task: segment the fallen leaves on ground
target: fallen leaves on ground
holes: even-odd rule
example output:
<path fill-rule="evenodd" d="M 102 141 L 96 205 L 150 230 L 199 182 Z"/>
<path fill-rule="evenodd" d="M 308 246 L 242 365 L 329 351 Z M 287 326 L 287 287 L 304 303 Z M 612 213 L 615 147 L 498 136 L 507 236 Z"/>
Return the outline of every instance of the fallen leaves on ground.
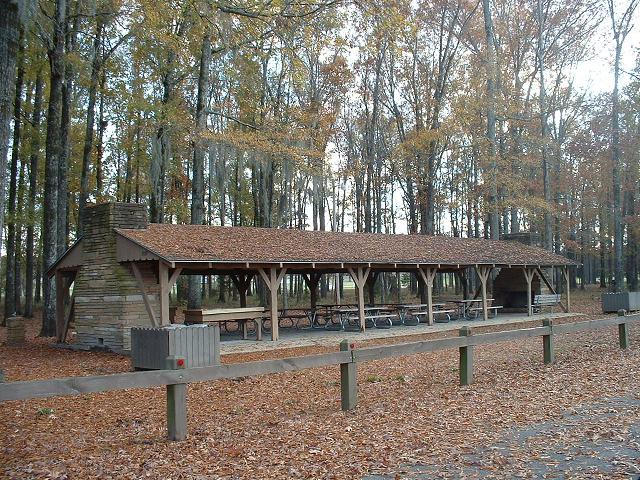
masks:
<path fill-rule="evenodd" d="M 552 444 L 554 453 L 571 459 L 576 444 L 593 445 L 616 438 L 636 453 L 640 447 L 629 433 L 629 425 L 637 424 L 639 408 L 617 408 L 605 416 L 600 410 L 589 428 L 567 426 L 567 414 L 597 404 L 606 410 L 609 398 L 640 398 L 640 333 L 637 326 L 631 328 L 631 350 L 620 351 L 615 328 L 555 337 L 556 364 L 549 366 L 543 364 L 540 338 L 476 348 L 474 385 L 458 387 L 458 351 L 452 350 L 358 364 L 358 408 L 350 412 L 341 412 L 338 366 L 258 377 L 193 384 L 188 391 L 189 438 L 182 443 L 165 440 L 165 397 L 163 388 L 121 391 L 70 397 L 49 398 L 0 404 L 0 471 L 7 478 L 325 478 L 329 479 L 360 478 L 368 474 L 388 475 L 392 478 L 410 478 L 412 465 L 427 465 L 442 478 L 474 477 L 470 470 L 497 478 L 528 477 L 527 468 L 533 461 L 553 464 L 559 460 L 548 451 Z M 9 381 L 77 375 L 104 374 L 129 370 L 129 358 L 107 353 L 73 352 L 52 347 L 47 340 L 34 338 L 38 325 L 29 323 L 30 342 L 22 348 L 3 346 L 0 364 Z M 226 356 L 225 363 L 315 353 L 328 350 L 319 347 Z M 559 426 L 533 434 L 521 445 L 511 442 L 504 452 L 496 448 L 512 430 L 548 423 Z M 615 460 L 611 476 L 627 474 L 633 466 L 623 455 Z M 598 470 L 579 469 L 569 475 L 578 478 L 598 478 Z M 585 295 L 575 309 L 592 309 L 596 319 L 594 300 Z"/>

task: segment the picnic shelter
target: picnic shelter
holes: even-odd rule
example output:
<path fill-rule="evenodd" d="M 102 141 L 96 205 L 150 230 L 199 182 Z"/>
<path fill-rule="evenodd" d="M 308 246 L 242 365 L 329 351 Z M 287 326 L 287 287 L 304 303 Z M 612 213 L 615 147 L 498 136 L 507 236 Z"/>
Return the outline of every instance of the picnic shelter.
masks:
<path fill-rule="evenodd" d="M 170 323 L 169 294 L 179 275 L 229 275 L 244 300 L 251 280 L 256 276 L 264 281 L 270 299 L 271 339 L 278 340 L 278 287 L 286 274 L 302 274 L 311 293 L 311 303 L 314 308 L 321 275 L 340 273 L 350 275 L 356 287 L 359 325 L 361 332 L 366 329 L 364 290 L 368 278 L 381 272 L 409 272 L 418 275 L 426 287 L 429 323 L 433 322 L 433 284 L 437 272 L 455 272 L 472 268 L 477 272 L 479 287 L 476 295 L 480 300 L 483 318 L 488 318 L 487 290 L 493 269 L 501 269 L 493 288 L 503 277 L 504 299 L 517 300 L 531 316 L 534 293 L 539 291 L 541 281 L 554 294 L 554 289 L 544 272 L 550 268 L 558 268 L 564 273 L 566 298 L 561 307 L 569 312 L 568 268 L 576 263 L 564 257 L 534 246 L 512 241 L 421 235 L 400 235 L 198 225 L 148 224 L 146 206 L 139 204 L 111 202 L 87 207 L 84 220 L 85 232 L 48 270 L 49 276 L 55 276 L 57 289 L 56 328 L 58 340 L 64 343 L 70 321 L 74 320 L 78 346 L 88 348 L 98 346 L 117 351 L 127 351 L 130 347 L 129 332 L 132 326 L 164 326 Z"/>

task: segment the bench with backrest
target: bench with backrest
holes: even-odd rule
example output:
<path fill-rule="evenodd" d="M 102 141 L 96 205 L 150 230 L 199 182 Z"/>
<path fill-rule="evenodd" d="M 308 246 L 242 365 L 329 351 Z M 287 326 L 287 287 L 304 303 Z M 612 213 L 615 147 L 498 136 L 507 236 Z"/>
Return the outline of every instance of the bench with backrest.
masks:
<path fill-rule="evenodd" d="M 542 312 L 542 308 L 549 307 L 552 312 L 554 307 L 560 304 L 561 298 L 561 294 L 539 294 L 534 296 L 533 307 L 533 312 Z"/>
<path fill-rule="evenodd" d="M 218 309 L 211 309 L 205 310 L 201 309 L 195 310 L 184 310 L 185 324 L 204 323 L 216 323 L 237 322 L 242 330 L 242 339 L 248 339 L 248 333 L 247 322 L 251 321 L 255 322 L 257 339 L 262 341 L 262 330 L 264 317 L 268 315 L 263 307 L 248 307 L 244 308 Z"/>

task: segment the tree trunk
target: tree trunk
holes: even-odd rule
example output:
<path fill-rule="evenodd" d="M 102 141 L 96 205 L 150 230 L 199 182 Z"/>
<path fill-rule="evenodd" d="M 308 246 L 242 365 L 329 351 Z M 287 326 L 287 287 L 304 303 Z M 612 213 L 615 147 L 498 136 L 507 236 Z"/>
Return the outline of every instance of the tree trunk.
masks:
<path fill-rule="evenodd" d="M 103 68 L 100 73 L 100 86 L 99 90 L 100 96 L 98 112 L 98 129 L 96 139 L 96 166 L 95 170 L 96 180 L 96 198 L 99 202 L 104 194 L 104 176 L 103 167 L 104 145 L 104 135 L 108 122 L 105 118 L 104 114 L 105 108 L 104 109 L 106 84 L 106 74 Z"/>
<path fill-rule="evenodd" d="M 16 235 L 15 231 L 16 221 L 15 215 L 16 211 L 17 182 L 22 126 L 21 118 L 22 112 L 22 94 L 24 75 L 24 56 L 23 36 L 21 32 L 19 42 L 17 77 L 15 82 L 14 119 L 14 125 L 12 149 L 12 154 L 10 166 L 10 175 L 9 194 L 7 210 L 6 274 L 5 293 L 5 305 L 3 325 L 8 317 L 12 316 L 16 313 L 15 294 L 15 251 Z"/>
<path fill-rule="evenodd" d="M 83 214 L 88 201 L 89 189 L 89 179 L 94 136 L 95 108 L 98 84 L 101 66 L 100 51 L 104 23 L 101 16 L 96 16 L 96 32 L 93 43 L 91 72 L 89 85 L 86 123 L 82 162 L 81 179 L 80 183 L 78 227 L 80 235 L 83 230 Z"/>
<path fill-rule="evenodd" d="M 204 221 L 204 162 L 206 149 L 202 135 L 206 129 L 207 125 L 206 103 L 209 92 L 209 75 L 212 51 L 210 37 L 205 35 L 202 46 L 198 85 L 196 112 L 196 134 L 193 158 L 193 174 L 191 208 L 191 224 L 202 225 Z M 202 277 L 198 275 L 190 275 L 189 280 L 188 309 L 201 309 L 202 299 Z M 220 282 L 220 295 L 224 294 L 224 283 Z"/>
<path fill-rule="evenodd" d="M 34 237 L 35 215 L 39 157 L 40 143 L 40 127 L 43 91 L 43 78 L 41 70 L 39 70 L 36 77 L 33 111 L 30 153 L 28 208 L 26 248 L 25 311 L 25 316 L 30 319 L 33 315 L 34 297 L 34 266 L 35 262 L 34 245 Z"/>
<path fill-rule="evenodd" d="M 541 147 L 544 197 L 546 206 L 544 213 L 544 233 L 543 238 L 544 244 L 544 248 L 549 251 L 553 251 L 553 236 L 551 215 L 549 210 L 551 207 L 551 195 L 550 172 L 549 157 L 547 153 L 547 142 L 548 122 L 544 70 L 543 26 L 542 4 L 541 0 L 537 0 L 537 20 L 538 24 L 537 43 L 537 58 L 539 78 L 539 101 L 541 132 Z"/>
<path fill-rule="evenodd" d="M 621 61 L 622 42 L 616 37 L 616 45 L 614 65 L 614 85 L 612 97 L 612 179 L 613 225 L 614 229 L 613 240 L 614 238 L 613 261 L 614 279 L 610 285 L 612 291 L 619 292 L 624 289 L 624 264 L 622 244 L 623 243 L 624 221 L 622 213 L 621 187 L 620 172 L 620 127 L 619 112 L 620 108 L 619 89 L 620 59 Z"/>
<path fill-rule="evenodd" d="M 74 73 L 72 62 L 64 62 L 64 77 L 61 90 L 61 126 L 60 130 L 61 138 L 61 154 L 59 158 L 58 176 L 57 213 L 57 255 L 61 256 L 67 248 L 68 242 L 68 218 L 69 210 L 68 165 L 71 154 L 70 137 L 72 106 L 72 85 Z M 75 46 L 75 38 L 78 27 L 78 16 L 74 15 L 75 21 L 73 26 L 69 22 L 71 0 L 67 0 L 66 5 L 64 35 L 65 33 L 64 47 L 66 53 L 72 52 Z"/>
<path fill-rule="evenodd" d="M 45 183 L 43 205 L 43 296 L 44 303 L 43 308 L 41 336 L 55 336 L 55 286 L 52 280 L 47 276 L 46 271 L 56 261 L 57 245 L 57 218 L 58 170 L 60 163 L 60 156 L 63 155 L 61 137 L 61 108 L 62 86 L 64 71 L 64 33 L 66 0 L 56 0 L 56 9 L 52 44 L 48 53 L 51 73 L 49 87 L 50 91 L 47 118 L 47 131 L 45 165 Z"/>
<path fill-rule="evenodd" d="M 490 0 L 482 0 L 483 8 L 485 33 L 487 46 L 487 59 L 486 63 L 487 77 L 487 94 L 488 98 L 487 113 L 487 129 L 486 133 L 489 144 L 490 193 L 489 198 L 489 217 L 490 237 L 493 239 L 499 239 L 499 215 L 497 209 L 498 188 L 497 183 L 496 114 L 496 88 L 497 66 L 493 22 L 492 18 Z"/>
<path fill-rule="evenodd" d="M 16 216 L 15 224 L 16 224 L 15 240 L 14 269 L 15 274 L 14 279 L 14 288 L 15 310 L 18 315 L 22 315 L 24 312 L 22 308 L 22 266 L 23 258 L 22 254 L 23 248 L 24 209 L 26 203 L 25 186 L 25 174 L 26 162 L 22 160 L 20 166 L 18 188 Z M 27 104 L 32 100 L 28 97 Z"/>
<path fill-rule="evenodd" d="M 16 83 L 14 78 L 19 39 L 20 23 L 18 8 L 18 2 L 11 0 L 0 0 L 0 173 L 0 199 L 4 199 L 0 203 L 0 252 L 2 248 L 2 233 L 4 229 L 4 221 L 6 182 L 6 175 L 8 150 L 10 129 L 10 123 L 13 115 L 14 90 Z"/>

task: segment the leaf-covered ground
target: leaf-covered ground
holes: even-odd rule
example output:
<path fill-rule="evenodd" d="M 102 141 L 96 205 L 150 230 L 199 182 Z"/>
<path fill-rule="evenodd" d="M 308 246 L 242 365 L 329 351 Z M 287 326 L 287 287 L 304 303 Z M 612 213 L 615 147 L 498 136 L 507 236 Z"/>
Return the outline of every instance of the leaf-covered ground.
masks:
<path fill-rule="evenodd" d="M 165 440 L 164 392 L 161 388 L 0 403 L 0 473 L 9 478 L 363 478 L 625 478 L 640 473 L 640 327 L 631 328 L 631 350 L 620 351 L 615 328 L 556 338 L 556 364 L 543 365 L 541 340 L 535 339 L 476 348 L 475 385 L 458 387 L 457 350 L 366 363 L 358 366 L 359 403 L 355 412 L 340 412 L 339 370 L 335 367 L 229 381 L 196 384 L 189 387 L 189 439 L 179 444 Z M 31 339 L 25 348 L 3 346 L 0 362 L 8 381 L 73 375 L 104 374 L 129 370 L 128 358 L 110 354 L 64 351 L 50 346 L 46 339 Z M 225 363 L 319 352 L 320 348 L 226 356 Z M 576 310 L 598 317 L 596 300 L 587 295 L 577 300 Z M 34 322 L 29 334 L 38 332 Z"/>

